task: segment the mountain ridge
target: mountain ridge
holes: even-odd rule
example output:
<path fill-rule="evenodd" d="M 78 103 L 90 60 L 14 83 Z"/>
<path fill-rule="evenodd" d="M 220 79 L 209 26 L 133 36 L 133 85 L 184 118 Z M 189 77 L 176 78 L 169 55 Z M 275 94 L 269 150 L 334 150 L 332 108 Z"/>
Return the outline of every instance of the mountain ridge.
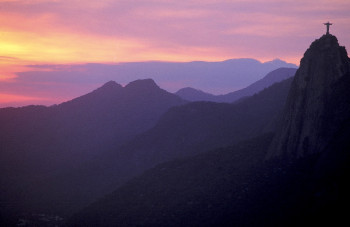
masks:
<path fill-rule="evenodd" d="M 139 86 L 131 90 L 122 87 L 114 82 L 108 82 L 99 88 L 85 95 L 64 103 L 50 107 L 40 106 L 31 106 L 16 108 L 6 108 L 0 109 L 0 149 L 0 183 L 8 187 L 0 192 L 0 201 L 6 201 L 19 209 L 23 209 L 34 204 L 25 204 L 26 197 L 20 188 L 36 189 L 34 185 L 44 180 L 75 168 L 90 160 L 102 152 L 114 149 L 132 138 L 137 134 L 145 131 L 152 127 L 163 113 L 173 106 L 187 103 L 186 101 L 155 86 L 145 88 L 139 80 Z M 152 84 L 152 81 L 145 81 Z"/>
<path fill-rule="evenodd" d="M 296 65 L 283 62 L 277 65 L 261 62 L 256 60 L 242 59 L 233 59 L 228 61 L 206 62 L 130 62 L 109 64 L 97 63 L 66 65 L 42 65 L 38 65 L 30 71 L 18 73 L 18 83 L 4 84 L 0 82 L 0 89 L 4 92 L 13 93 L 13 91 L 20 91 L 25 87 L 30 92 L 37 94 L 38 85 L 30 82 L 35 81 L 45 84 L 46 89 L 52 97 L 60 97 L 60 94 L 65 94 L 65 99 L 77 97 L 90 91 L 95 87 L 108 81 L 112 80 L 124 85 L 138 79 L 152 78 L 164 89 L 170 92 L 174 92 L 185 86 L 198 88 L 205 91 L 216 94 L 229 92 L 243 88 L 260 79 L 269 72 L 280 67 L 297 67 Z M 35 104 L 57 104 L 57 101 L 37 100 Z M 81 80 L 81 84 L 76 82 Z"/>
<path fill-rule="evenodd" d="M 87 199 L 82 192 L 89 188 L 89 192 L 98 192 L 102 190 L 106 193 L 121 185 L 125 182 L 160 163 L 176 159 L 181 159 L 202 153 L 211 149 L 230 145 L 236 142 L 253 137 L 260 133 L 273 131 L 275 127 L 275 119 L 282 109 L 291 82 L 291 78 L 284 81 L 277 83 L 255 95 L 236 104 L 205 102 L 195 102 L 171 108 L 164 114 L 153 128 L 143 133 L 138 135 L 118 149 L 109 152 L 79 169 L 75 172 L 70 174 L 68 178 L 57 177 L 46 183 L 62 193 L 72 190 L 80 192 L 71 197 L 82 201 L 91 201 L 91 193 Z M 81 183 L 75 187 L 65 182 L 77 182 Z M 57 197 L 62 200 L 63 196 L 59 192 Z M 44 191 L 38 195 L 49 194 Z M 58 200 L 54 203 L 59 204 Z"/>
<path fill-rule="evenodd" d="M 189 87 L 178 90 L 175 94 L 186 100 L 193 101 L 206 101 L 221 102 L 225 102 L 229 103 L 234 102 L 244 97 L 253 95 L 268 87 L 277 82 L 279 82 L 290 77 L 294 76 L 296 69 L 294 68 L 279 68 L 272 71 L 267 74 L 261 79 L 257 81 L 242 89 L 222 95 L 215 95 L 198 90 L 193 88 L 189 88 Z"/>
<path fill-rule="evenodd" d="M 291 78 L 267 88 L 256 95 L 248 98 L 236 104 L 205 102 L 195 102 L 173 107 L 163 114 L 155 126 L 149 130 L 136 136 L 131 140 L 121 146 L 97 157 L 79 168 L 64 175 L 60 175 L 41 183 L 41 191 L 35 195 L 26 196 L 32 198 L 40 197 L 44 207 L 57 206 L 63 200 L 91 201 L 97 195 L 101 196 L 101 192 L 107 193 L 133 177 L 162 162 L 189 157 L 208 150 L 228 145 L 254 136 L 262 132 L 268 132 L 274 129 L 275 125 L 274 119 L 281 111 L 291 82 Z M 71 205 L 73 211 L 80 207 Z M 76 186 L 70 182 L 81 182 Z M 48 191 L 55 192 L 55 196 L 49 194 Z M 45 199 L 43 195 L 49 195 L 49 199 Z M 65 212 L 70 211 L 66 207 Z M 70 199 L 66 199 L 68 194 Z"/>
<path fill-rule="evenodd" d="M 350 92 L 348 88 L 350 83 L 349 58 L 344 56 L 344 49 L 334 45 L 328 45 L 327 41 L 337 44 L 332 36 L 328 35 L 325 42 L 311 44 L 310 49 L 320 48 L 321 53 L 311 55 L 308 49 L 304 59 L 289 91 L 288 98 L 278 129 L 272 134 L 264 134 L 252 139 L 238 143 L 232 146 L 203 153 L 193 157 L 163 163 L 131 180 L 108 195 L 92 204 L 71 217 L 67 222 L 68 226 L 83 226 L 89 223 L 102 226 L 112 226 L 118 224 L 123 226 L 287 226 L 324 224 L 337 225 L 347 220 L 348 216 L 344 208 L 350 200 L 348 183 L 350 156 Z M 319 147 L 316 146 L 320 141 L 311 139 L 306 143 L 293 138 L 296 133 L 304 134 L 304 125 L 312 131 L 311 137 L 315 135 L 324 140 Z M 277 150 L 271 158 L 270 148 L 277 140 Z M 315 113 L 308 116 L 300 123 L 298 118 L 306 112 Z M 278 145 L 291 142 L 291 151 L 285 150 L 285 146 Z M 297 123 L 295 127 L 289 127 L 290 122 Z M 323 53 L 324 49 L 331 48 L 331 52 Z M 329 91 L 328 95 L 324 95 L 324 91 Z M 319 152 L 314 152 L 315 146 Z M 296 155 L 292 154 L 295 149 Z M 324 131 L 330 129 L 329 133 Z"/>

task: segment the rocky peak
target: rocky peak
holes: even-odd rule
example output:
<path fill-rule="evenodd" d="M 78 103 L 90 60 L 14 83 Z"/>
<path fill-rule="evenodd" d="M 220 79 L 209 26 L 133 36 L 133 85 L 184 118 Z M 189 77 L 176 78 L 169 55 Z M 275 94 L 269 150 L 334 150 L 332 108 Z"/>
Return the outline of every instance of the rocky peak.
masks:
<path fill-rule="evenodd" d="M 114 81 L 110 81 L 106 83 L 101 87 L 108 88 L 118 88 L 123 87 L 121 85 Z"/>
<path fill-rule="evenodd" d="M 133 89 L 137 90 L 152 89 L 160 89 L 158 85 L 153 81 L 155 80 L 149 79 L 140 79 L 131 82 L 125 86 L 126 89 L 135 90 Z"/>
<path fill-rule="evenodd" d="M 350 76 L 350 64 L 345 47 L 339 46 L 337 38 L 333 35 L 327 34 L 314 41 L 304 55 L 301 61 L 300 66 L 296 74 L 290 90 L 284 112 L 278 129 L 272 143 L 268 154 L 268 158 L 281 155 L 285 155 L 295 157 L 301 157 L 306 154 L 310 154 L 322 151 L 337 131 L 343 122 L 349 117 L 350 109 L 347 101 L 348 97 L 341 97 L 341 95 L 346 93 L 346 87 L 350 86 L 349 80 Z M 348 82 L 347 86 L 343 85 Z M 345 103 L 346 106 L 340 105 Z"/>
<path fill-rule="evenodd" d="M 114 81 L 110 81 L 104 84 L 104 85 L 94 91 L 96 92 L 96 91 L 101 93 L 102 92 L 111 92 L 118 91 L 122 89 L 122 86 Z"/>

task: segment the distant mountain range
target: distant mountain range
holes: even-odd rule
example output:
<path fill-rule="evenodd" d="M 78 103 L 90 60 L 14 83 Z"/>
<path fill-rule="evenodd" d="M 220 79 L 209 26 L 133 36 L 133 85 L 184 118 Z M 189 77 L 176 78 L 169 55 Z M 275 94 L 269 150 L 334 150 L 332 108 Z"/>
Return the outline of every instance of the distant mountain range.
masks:
<path fill-rule="evenodd" d="M 89 92 L 107 81 L 116 81 L 123 85 L 127 84 L 134 80 L 152 78 L 162 88 L 170 92 L 175 92 L 184 87 L 191 87 L 215 94 L 223 94 L 244 88 L 262 78 L 268 73 L 276 69 L 283 67 L 288 67 L 297 68 L 297 66 L 277 59 L 263 63 L 254 59 L 246 59 L 242 58 L 215 62 L 206 62 L 202 61 L 190 62 L 136 62 L 109 64 L 92 64 L 56 65 L 43 65 L 27 66 L 31 71 L 17 73 L 16 83 L 0 83 L 0 89 L 3 93 L 27 95 L 37 96 L 38 92 L 44 92 L 47 96 L 48 100 L 36 100 L 35 103 L 48 105 L 57 104 L 57 99 L 60 98 L 76 97 Z M 13 103 L 13 105 L 20 106 L 21 103 Z M 23 102 L 27 105 L 34 103 Z M 45 83 L 45 87 L 40 85 Z M 56 100 L 50 100 L 51 97 Z"/>
<path fill-rule="evenodd" d="M 114 67 L 115 74 L 122 78 L 118 79 L 122 84 L 124 80 L 136 79 L 146 77 L 151 77 L 162 87 L 169 91 L 178 90 L 185 84 L 189 87 L 199 88 L 200 89 L 214 94 L 221 93 L 225 93 L 244 88 L 262 78 L 268 73 L 274 70 L 282 67 L 291 68 L 297 68 L 297 66 L 278 59 L 263 63 L 254 59 L 243 58 L 241 59 L 232 59 L 216 62 L 208 62 L 200 61 L 180 63 L 168 62 L 147 62 L 123 63 Z"/>
<path fill-rule="evenodd" d="M 269 73 L 264 77 L 256 82 L 243 89 L 236 91 L 223 95 L 215 95 L 204 92 L 203 91 L 188 87 L 187 88 L 183 88 L 176 92 L 175 94 L 186 100 L 191 101 L 203 101 L 224 102 L 228 102 L 228 103 L 236 101 L 241 98 L 253 95 L 277 82 L 279 82 L 288 78 L 294 76 L 297 69 L 295 68 L 279 68 Z"/>

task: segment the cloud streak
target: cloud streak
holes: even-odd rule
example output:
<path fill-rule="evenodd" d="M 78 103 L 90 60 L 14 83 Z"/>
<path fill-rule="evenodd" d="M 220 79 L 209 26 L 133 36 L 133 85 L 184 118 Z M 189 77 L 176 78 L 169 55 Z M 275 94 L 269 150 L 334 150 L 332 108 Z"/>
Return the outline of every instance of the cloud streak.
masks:
<path fill-rule="evenodd" d="M 3 93 L 21 97 L 27 95 L 31 97 L 43 97 L 46 99 L 24 99 L 23 101 L 33 100 L 37 104 L 53 104 L 68 100 L 90 92 L 108 81 L 113 80 L 124 85 L 134 80 L 151 78 L 155 80 L 161 88 L 174 92 L 181 88 L 190 86 L 217 94 L 227 93 L 244 87 L 256 81 L 269 72 L 279 67 L 292 67 L 294 66 L 277 60 L 272 62 L 262 63 L 252 59 L 237 59 L 220 62 L 194 62 L 186 63 L 164 62 L 143 62 L 112 64 L 77 64 L 71 65 L 67 64 L 53 65 L 28 65 L 26 71 L 16 73 L 16 77 L 6 83 L 0 83 L 0 89 Z"/>
<path fill-rule="evenodd" d="M 350 47 L 350 1 L 344 0 L 243 0 L 177 0 L 102 0 L 98 1 L 86 0 L 0 0 L 0 79 L 0 83 L 14 83 L 20 72 L 28 70 L 27 65 L 58 64 L 113 63 L 157 60 L 162 61 L 183 62 L 199 60 L 206 61 L 219 61 L 235 58 L 253 58 L 264 62 L 278 58 L 297 64 L 311 42 L 326 32 L 322 23 L 329 20 L 334 23 L 331 28 L 331 33 L 336 35 L 343 46 Z"/>
<path fill-rule="evenodd" d="M 196 60 L 221 60 L 234 57 L 253 57 L 262 60 L 268 60 L 277 57 L 295 61 L 300 57 L 302 53 L 293 51 L 294 46 L 288 47 L 291 38 L 296 43 L 305 42 L 305 36 L 310 40 L 322 34 L 322 22 L 327 19 L 340 20 L 335 23 L 344 31 L 349 29 L 349 17 L 350 3 L 345 1 L 207 1 L 81 1 L 6 1 L 0 3 L 2 17 L 8 20 L 2 20 L 2 26 L 12 34 L 7 40 L 17 35 L 26 39 L 15 41 L 19 46 L 10 43 L 6 45 L 14 50 L 23 44 L 25 40 L 35 40 L 37 44 L 29 43 L 37 49 L 43 46 L 47 47 L 51 46 L 51 53 L 48 49 L 48 54 L 69 55 L 76 61 L 111 61 L 150 60 L 175 60 L 179 61 Z M 248 36 L 247 48 L 241 48 L 241 38 Z M 94 59 L 87 53 L 89 44 L 96 55 Z M 343 40 L 349 40 L 349 34 L 340 31 Z M 47 59 L 47 54 L 39 52 L 36 56 L 45 56 L 40 60 Z M 266 46 L 255 46 L 257 38 Z M 63 57 L 56 57 L 53 61 L 64 61 Z M 255 56 L 246 50 L 254 48 Z M 99 49 L 94 46 L 98 44 L 106 47 Z M 107 51 L 114 48 L 115 58 L 111 57 L 113 51 Z M 278 37 L 280 45 L 274 45 Z M 285 50 L 280 49 L 281 44 L 285 46 Z M 63 50 L 66 44 L 68 50 Z M 30 48 L 22 51 L 32 51 Z"/>

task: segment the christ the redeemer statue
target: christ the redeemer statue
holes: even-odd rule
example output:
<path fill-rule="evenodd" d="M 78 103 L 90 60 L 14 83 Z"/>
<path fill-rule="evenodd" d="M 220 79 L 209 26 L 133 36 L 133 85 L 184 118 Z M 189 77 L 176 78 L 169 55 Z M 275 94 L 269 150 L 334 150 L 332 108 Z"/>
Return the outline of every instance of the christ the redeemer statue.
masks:
<path fill-rule="evenodd" d="M 328 22 L 323 24 L 327 26 L 327 33 L 326 33 L 328 36 L 329 32 L 329 28 L 331 24 L 332 26 L 332 23 Z"/>

